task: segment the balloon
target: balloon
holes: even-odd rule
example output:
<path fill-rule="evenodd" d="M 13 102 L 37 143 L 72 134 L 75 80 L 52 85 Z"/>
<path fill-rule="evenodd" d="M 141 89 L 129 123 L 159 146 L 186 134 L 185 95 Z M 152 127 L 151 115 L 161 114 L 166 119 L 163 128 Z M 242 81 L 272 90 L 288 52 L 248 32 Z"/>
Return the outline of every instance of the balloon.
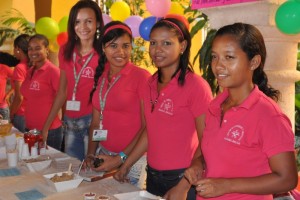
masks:
<path fill-rule="evenodd" d="M 58 24 L 60 31 L 61 32 L 67 32 L 68 24 L 68 16 L 64 16 L 63 19 L 62 17 Z"/>
<path fill-rule="evenodd" d="M 164 17 L 167 18 L 174 18 L 182 22 L 183 24 L 184 22 L 184 24 L 187 28 L 189 31 L 189 23 L 187 19 L 186 20 L 185 16 L 177 14 L 168 14 Z"/>
<path fill-rule="evenodd" d="M 50 41 L 49 39 L 49 50 L 52 52 L 58 52 L 59 48 L 59 45 L 58 45 L 56 40 L 55 39 L 51 39 Z"/>
<path fill-rule="evenodd" d="M 171 6 L 171 0 L 147 0 L 145 1 L 147 10 L 154 16 L 158 17 L 162 17 L 166 15 L 169 11 Z"/>
<path fill-rule="evenodd" d="M 300 33 L 300 3 L 295 1 L 287 1 L 281 5 L 277 10 L 275 16 L 275 21 L 278 29 L 282 32 L 286 34 L 295 34 Z"/>
<path fill-rule="evenodd" d="M 113 20 L 111 18 L 110 16 L 106 14 L 102 14 L 102 16 L 104 24 L 105 25 Z"/>
<path fill-rule="evenodd" d="M 45 35 L 48 39 L 52 39 L 56 37 L 59 32 L 59 27 L 56 21 L 49 17 L 41 17 L 36 23 L 35 29 L 37 33 Z"/>
<path fill-rule="evenodd" d="M 145 40 L 149 41 L 150 39 L 150 33 L 151 29 L 155 23 L 159 20 L 159 18 L 152 16 L 151 17 L 145 18 L 141 23 L 139 27 L 139 32 L 141 37 Z"/>
<path fill-rule="evenodd" d="M 139 29 L 140 25 L 143 20 L 143 18 L 139 16 L 135 15 L 133 16 L 131 16 L 124 21 L 131 29 L 133 38 L 134 37 L 138 37 L 140 36 Z"/>
<path fill-rule="evenodd" d="M 124 22 L 124 20 L 130 16 L 130 8 L 127 3 L 126 3 L 122 1 L 116 1 L 118 2 L 113 3 L 111 7 L 110 8 L 111 16 L 113 20 L 115 20 L 119 21 Z"/>
<path fill-rule="evenodd" d="M 182 15 L 184 14 L 184 9 L 181 5 L 180 3 L 176 2 L 171 2 L 171 7 L 169 11 L 169 13 L 177 14 Z"/>
<path fill-rule="evenodd" d="M 62 32 L 58 34 L 56 40 L 58 45 L 61 46 L 66 43 L 68 39 L 68 35 L 67 32 Z"/>

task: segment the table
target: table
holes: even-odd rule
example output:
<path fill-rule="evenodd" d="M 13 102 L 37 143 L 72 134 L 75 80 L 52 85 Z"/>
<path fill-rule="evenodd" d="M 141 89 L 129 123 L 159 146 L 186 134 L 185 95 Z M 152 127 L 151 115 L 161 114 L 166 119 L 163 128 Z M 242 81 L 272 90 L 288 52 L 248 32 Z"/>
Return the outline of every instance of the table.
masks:
<path fill-rule="evenodd" d="M 67 171 L 70 162 L 74 166 L 73 171 L 76 172 L 80 164 L 80 161 L 67 155 L 52 148 L 47 149 L 47 155 L 49 155 L 53 161 L 52 162 L 49 168 L 36 172 L 30 172 L 26 165 L 19 161 L 17 168 L 21 173 L 20 175 L 16 176 L 0 177 L 0 200 L 20 200 L 16 195 L 16 193 L 22 192 L 30 190 L 36 190 L 44 195 L 46 200 L 68 200 L 70 199 L 75 200 L 79 200 L 84 199 L 83 195 L 84 193 L 93 192 L 98 196 L 102 194 L 111 196 L 111 199 L 117 199 L 112 195 L 116 194 L 141 190 L 134 186 L 127 183 L 120 183 L 115 180 L 111 177 L 105 178 L 101 180 L 93 182 L 88 182 L 84 181 L 80 184 L 78 188 L 73 189 L 62 192 L 56 192 L 55 188 L 50 187 L 45 180 L 43 176 L 44 174 L 48 174 L 55 173 L 63 171 Z M 0 159 L 0 169 L 8 169 L 7 159 Z"/>

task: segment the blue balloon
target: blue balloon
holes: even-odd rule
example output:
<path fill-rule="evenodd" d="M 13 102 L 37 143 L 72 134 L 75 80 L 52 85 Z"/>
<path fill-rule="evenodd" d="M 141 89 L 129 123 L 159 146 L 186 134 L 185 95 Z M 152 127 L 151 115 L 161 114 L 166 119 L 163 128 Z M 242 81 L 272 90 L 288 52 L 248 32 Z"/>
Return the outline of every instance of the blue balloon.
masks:
<path fill-rule="evenodd" d="M 145 18 L 141 23 L 139 27 L 139 31 L 140 35 L 144 40 L 149 41 L 150 39 L 150 32 L 155 23 L 160 19 L 161 18 L 159 18 L 152 16 L 151 17 Z"/>

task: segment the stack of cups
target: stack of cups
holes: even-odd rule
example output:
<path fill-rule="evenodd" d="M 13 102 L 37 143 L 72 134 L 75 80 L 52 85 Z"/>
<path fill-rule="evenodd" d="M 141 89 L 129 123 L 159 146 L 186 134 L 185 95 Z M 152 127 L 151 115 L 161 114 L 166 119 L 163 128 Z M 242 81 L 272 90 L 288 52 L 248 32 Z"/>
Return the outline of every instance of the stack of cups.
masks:
<path fill-rule="evenodd" d="M 23 146 L 25 142 L 24 143 L 24 138 L 22 137 L 23 138 L 19 138 L 17 139 L 18 153 L 18 157 L 20 161 L 22 158 L 22 152 Z"/>
<path fill-rule="evenodd" d="M 27 143 L 24 143 L 22 147 L 22 151 L 21 155 L 22 159 L 29 159 L 30 158 L 29 147 Z"/>
<path fill-rule="evenodd" d="M 5 136 L 4 141 L 5 139 L 5 145 L 7 154 L 8 164 L 9 167 L 16 167 L 18 162 L 18 155 L 16 147 L 17 142 L 16 140 L 16 136 L 15 134 L 11 134 L 13 135 Z"/>

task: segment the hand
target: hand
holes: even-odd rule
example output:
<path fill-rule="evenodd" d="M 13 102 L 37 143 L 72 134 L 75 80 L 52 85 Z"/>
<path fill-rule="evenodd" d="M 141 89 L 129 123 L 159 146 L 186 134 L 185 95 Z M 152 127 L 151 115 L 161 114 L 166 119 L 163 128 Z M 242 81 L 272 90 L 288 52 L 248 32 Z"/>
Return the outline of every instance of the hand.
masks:
<path fill-rule="evenodd" d="M 127 179 L 127 175 L 130 169 L 130 167 L 126 167 L 125 165 L 122 165 L 119 170 L 119 171 L 116 172 L 113 177 L 114 177 L 114 179 L 120 182 L 129 182 L 128 177 Z"/>
<path fill-rule="evenodd" d="M 119 167 L 122 163 L 121 159 L 119 155 L 114 156 L 106 155 L 97 155 L 98 158 L 102 158 L 104 160 L 103 164 L 101 164 L 98 168 L 94 168 L 94 166 L 91 168 L 95 171 L 110 171 Z"/>
<path fill-rule="evenodd" d="M 43 139 L 44 144 L 46 141 L 47 143 L 48 131 L 49 130 L 42 130 L 41 132 Z"/>
<path fill-rule="evenodd" d="M 190 187 L 190 185 L 187 185 L 183 186 L 183 183 L 182 185 L 180 181 L 176 186 L 173 187 L 168 191 L 167 192 L 163 197 L 164 199 L 169 200 L 186 200 L 188 191 L 189 191 Z M 189 187 L 186 187 L 187 186 Z"/>
<path fill-rule="evenodd" d="M 91 154 L 87 155 L 83 163 L 82 168 L 83 169 L 91 169 L 93 166 L 93 164 L 95 156 Z"/>
<path fill-rule="evenodd" d="M 197 194 L 200 196 L 207 198 L 221 196 L 227 193 L 229 193 L 229 188 L 230 184 L 228 180 L 229 179 L 213 178 L 206 178 L 200 180 L 195 183 L 196 187 Z"/>
<path fill-rule="evenodd" d="M 197 165 L 193 165 L 191 166 L 185 170 L 184 177 L 190 184 L 194 185 L 195 181 L 196 182 L 203 177 L 204 171 L 204 170 Z"/>

